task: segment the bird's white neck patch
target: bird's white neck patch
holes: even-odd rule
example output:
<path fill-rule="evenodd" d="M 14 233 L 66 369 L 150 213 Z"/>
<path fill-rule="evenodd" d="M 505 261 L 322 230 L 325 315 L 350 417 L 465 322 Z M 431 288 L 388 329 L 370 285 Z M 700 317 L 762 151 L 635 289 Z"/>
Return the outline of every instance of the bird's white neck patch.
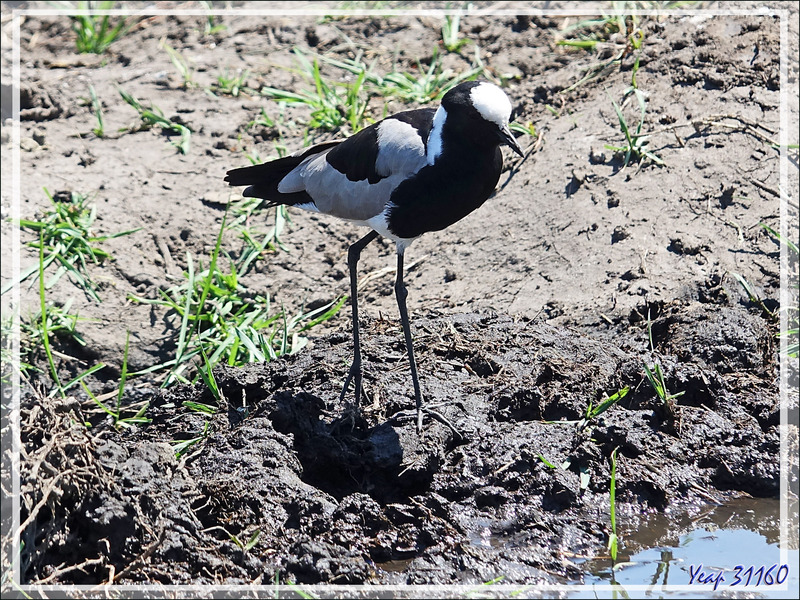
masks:
<path fill-rule="evenodd" d="M 443 106 L 440 105 L 437 110 L 434 116 L 432 128 L 429 135 L 427 143 L 427 164 L 433 164 L 442 151 L 442 133 L 446 119 L 447 113 Z"/>
<path fill-rule="evenodd" d="M 510 101 L 505 93 L 498 87 L 489 83 L 482 83 L 471 90 L 470 95 L 470 99 L 474 107 L 485 120 L 495 123 L 500 127 L 507 125 L 510 119 L 512 107 Z"/>

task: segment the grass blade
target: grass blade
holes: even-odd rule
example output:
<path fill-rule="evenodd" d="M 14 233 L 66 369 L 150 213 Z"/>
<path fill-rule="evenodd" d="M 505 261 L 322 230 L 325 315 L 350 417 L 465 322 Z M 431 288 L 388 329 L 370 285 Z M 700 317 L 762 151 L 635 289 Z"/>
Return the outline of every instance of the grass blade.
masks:
<path fill-rule="evenodd" d="M 618 542 L 616 522 L 616 477 L 617 457 L 618 447 L 611 452 L 611 470 L 609 490 L 610 512 L 610 519 L 612 532 L 609 536 L 608 548 L 613 562 L 616 561 L 618 549 Z"/>
<path fill-rule="evenodd" d="M 102 363 L 98 363 L 77 376 L 65 384 L 63 386 L 63 390 L 66 391 L 77 383 L 81 383 L 83 386 L 83 379 L 96 372 L 106 367 L 106 365 Z"/>
<path fill-rule="evenodd" d="M 130 330 L 126 330 L 126 339 L 124 351 L 123 360 L 121 371 L 120 382 L 117 397 L 117 414 L 120 414 L 122 400 L 127 377 L 128 358 Z"/>
<path fill-rule="evenodd" d="M 66 397 L 57 372 L 49 342 L 49 335 L 47 321 L 47 312 L 45 290 L 44 275 L 44 257 L 43 253 L 44 243 L 40 232 L 39 261 L 39 292 L 41 316 L 41 324 L 43 344 L 48 363 L 53 379 L 62 398 Z"/>
<path fill-rule="evenodd" d="M 201 345 L 200 350 L 205 364 L 199 368 L 199 371 L 203 381 L 210 391 L 217 402 L 220 403 L 222 398 L 222 394 L 213 373 L 213 365 L 210 363 L 202 346 Z"/>
<path fill-rule="evenodd" d="M 592 409 L 589 415 L 589 418 L 594 418 L 603 413 L 614 404 L 626 396 L 630 390 L 629 386 L 626 386 L 606 399 L 597 406 Z"/>

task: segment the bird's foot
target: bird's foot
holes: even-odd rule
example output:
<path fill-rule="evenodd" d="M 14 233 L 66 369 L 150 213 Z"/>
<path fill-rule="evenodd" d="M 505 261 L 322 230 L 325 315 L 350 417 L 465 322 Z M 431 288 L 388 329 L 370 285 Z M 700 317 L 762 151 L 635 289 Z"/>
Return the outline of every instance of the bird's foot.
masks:
<path fill-rule="evenodd" d="M 333 435 L 338 435 L 346 433 L 351 433 L 357 429 L 365 427 L 365 421 L 358 404 L 347 403 L 341 414 L 331 423 L 330 432 Z"/>
<path fill-rule="evenodd" d="M 423 421 L 423 416 L 426 415 L 448 427 L 458 439 L 463 440 L 465 437 L 454 424 L 441 414 L 431 407 L 421 407 L 417 410 L 400 411 L 389 417 L 388 421 L 393 422 L 397 422 L 409 420 L 416 420 L 418 433 L 421 433 Z M 440 404 L 433 406 L 441 406 Z"/>

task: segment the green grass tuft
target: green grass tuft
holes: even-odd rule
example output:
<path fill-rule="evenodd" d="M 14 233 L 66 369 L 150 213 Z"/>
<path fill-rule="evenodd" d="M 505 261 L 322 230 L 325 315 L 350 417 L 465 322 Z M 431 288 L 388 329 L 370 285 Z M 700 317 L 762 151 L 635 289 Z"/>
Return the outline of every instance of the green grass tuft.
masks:
<path fill-rule="evenodd" d="M 780 309 L 787 312 L 787 325 L 785 330 L 777 333 L 776 338 L 787 338 L 786 348 L 782 351 L 791 358 L 797 358 L 800 354 L 800 310 L 797 305 L 797 296 L 798 284 L 796 280 L 792 287 L 795 291 L 794 302 Z M 790 268 L 794 268 L 796 275 L 797 269 L 797 263 L 800 258 L 800 252 L 797 245 L 792 240 L 785 237 L 764 223 L 759 224 L 770 237 L 786 248 L 789 254 Z M 756 295 L 756 300 L 761 303 L 762 311 L 767 309 Z M 744 287 L 752 293 L 752 288 L 748 285 Z M 740 282 L 744 286 L 746 282 L 742 277 Z M 776 313 L 773 318 L 779 318 Z"/>
<path fill-rule="evenodd" d="M 657 359 L 652 365 L 648 366 L 647 362 L 643 364 L 645 376 L 662 402 L 669 415 L 674 415 L 674 400 L 686 393 L 683 391 L 673 394 L 668 391 L 663 371 Z M 651 353 L 655 353 L 652 332 L 652 322 L 648 311 L 647 325 L 650 348 Z"/>
<path fill-rule="evenodd" d="M 648 136 L 642 134 L 642 128 L 645 120 L 646 102 L 644 94 L 641 90 L 631 88 L 638 101 L 640 112 L 639 121 L 634 130 L 629 126 L 619 105 L 612 98 L 611 101 L 618 118 L 620 126 L 626 141 L 625 146 L 604 145 L 608 149 L 623 154 L 623 169 L 632 162 L 641 163 L 645 158 L 662 167 L 665 162 L 647 148 L 649 141 Z"/>
<path fill-rule="evenodd" d="M 157 106 L 153 105 L 149 107 L 142 105 L 140 101 L 130 94 L 119 88 L 118 89 L 120 94 L 127 104 L 136 110 L 140 118 L 140 124 L 129 128 L 124 128 L 120 131 L 125 131 L 132 132 L 149 129 L 153 127 L 160 127 L 163 131 L 167 131 L 179 135 L 179 140 L 169 142 L 174 146 L 184 155 L 188 154 L 190 147 L 191 129 L 184 124 L 175 122 L 165 117 L 163 113 Z"/>
<path fill-rule="evenodd" d="M 99 138 L 103 138 L 105 133 L 104 126 L 102 107 L 96 93 L 94 88 L 91 84 L 89 88 L 91 105 L 97 122 L 96 127 L 91 131 Z"/>
<path fill-rule="evenodd" d="M 238 263 L 222 250 L 222 236 L 227 227 L 225 214 L 207 268 L 195 267 L 195 260 L 187 252 L 187 268 L 184 282 L 165 290 L 159 290 L 160 299 L 149 299 L 131 296 L 134 301 L 168 307 L 180 320 L 177 332 L 175 358 L 137 374 L 164 369 L 170 369 L 163 385 L 167 386 L 177 381 L 188 382 L 189 367 L 198 366 L 193 380 L 206 379 L 213 394 L 212 368 L 219 363 L 238 366 L 254 362 L 262 362 L 299 351 L 308 341 L 300 334 L 333 317 L 346 301 L 345 296 L 319 308 L 289 317 L 283 310 L 273 311 L 269 294 L 253 294 L 241 284 Z M 222 262 L 227 262 L 227 268 L 222 269 Z M 196 365 L 202 357 L 202 365 Z"/>
<path fill-rule="evenodd" d="M 166 41 L 166 39 L 162 39 L 159 45 L 161 47 L 166 51 L 172 63 L 180 75 L 182 80 L 182 88 L 187 89 L 192 88 L 196 85 L 193 79 L 194 75 L 194 69 L 186 58 L 181 53 L 170 46 Z"/>
<path fill-rule="evenodd" d="M 216 23 L 216 19 L 215 15 L 211 14 L 212 4 L 207 0 L 200 0 L 200 4 L 208 13 L 204 25 L 204 35 L 208 36 L 217 34 L 227 29 L 227 25 L 220 23 Z"/>
<path fill-rule="evenodd" d="M 81 11 L 87 14 L 69 15 L 72 22 L 72 28 L 76 36 L 75 44 L 78 53 L 104 54 L 110 45 L 125 35 L 136 22 L 127 18 L 119 18 L 115 21 L 108 15 L 92 14 L 96 11 L 99 12 L 111 10 L 115 7 L 116 2 L 112 1 L 79 1 L 74 3 L 65 1 L 52 3 L 58 8 L 68 11 Z"/>
<path fill-rule="evenodd" d="M 610 396 L 606 397 L 601 403 L 595 406 L 590 401 L 585 418 L 587 421 L 595 418 L 607 410 L 616 403 L 625 397 L 629 393 L 630 389 L 627 385 Z"/>
<path fill-rule="evenodd" d="M 45 333 L 51 338 L 60 340 L 66 343 L 74 343 L 82 347 L 86 347 L 86 342 L 78 330 L 78 323 L 85 320 L 78 315 L 69 313 L 73 300 L 69 299 L 62 307 L 50 301 L 46 301 L 44 314 L 40 310 L 30 316 L 21 318 L 19 326 L 19 371 L 24 374 L 30 371 L 41 371 L 34 366 L 38 352 L 45 348 Z M 11 334 L 12 319 L 3 320 L 3 364 L 11 364 L 13 357 L 6 345 L 8 338 Z"/>
<path fill-rule="evenodd" d="M 307 54 L 298 48 L 293 51 L 300 66 L 298 71 L 313 87 L 294 92 L 271 87 L 262 87 L 261 94 L 283 104 L 307 105 L 312 111 L 307 125 L 309 129 L 354 133 L 372 122 L 367 112 L 368 100 L 372 98 L 390 99 L 394 98 L 406 103 L 424 104 L 439 99 L 454 86 L 464 81 L 475 79 L 484 72 L 476 45 L 475 67 L 459 74 L 443 67 L 438 50 L 434 47 L 432 60 L 427 67 L 418 62 L 415 73 L 395 70 L 384 76 L 375 73 L 373 68 L 362 61 L 360 52 L 354 59 L 341 60 L 318 54 Z M 324 77 L 320 67 L 321 63 L 340 71 L 340 78 L 355 75 L 355 79 L 349 82 L 338 82 Z"/>
<path fill-rule="evenodd" d="M 225 95 L 233 97 L 238 97 L 240 93 L 243 93 L 251 95 L 256 93 L 256 91 L 247 87 L 246 83 L 250 74 L 249 70 L 239 71 L 235 73 L 231 73 L 227 68 L 222 73 L 217 76 L 217 82 L 209 90 L 216 95 Z"/>
<path fill-rule="evenodd" d="M 137 412 L 131 416 L 125 417 L 122 416 L 122 404 L 126 383 L 128 379 L 128 362 L 130 335 L 130 331 L 127 331 L 122 363 L 120 380 L 116 394 L 116 400 L 115 407 L 111 408 L 93 393 L 83 380 L 88 375 L 106 366 L 101 364 L 97 365 L 77 378 L 88 397 L 105 413 L 111 418 L 113 427 L 118 428 L 125 428 L 150 423 L 151 419 L 145 416 L 146 411 L 149 406 L 149 402 L 144 402 Z"/>
<path fill-rule="evenodd" d="M 139 228 L 104 236 L 92 236 L 92 229 L 96 216 L 96 207 L 90 202 L 88 197 L 77 192 L 64 192 L 53 195 L 45 188 L 46 194 L 52 206 L 40 220 L 20 219 L 20 227 L 37 233 L 37 239 L 25 245 L 39 250 L 42 261 L 23 271 L 18 279 L 10 282 L 3 287 L 0 293 L 4 294 L 16 285 L 35 275 L 42 275 L 51 264 L 56 264 L 57 270 L 45 285 L 45 289 L 50 289 L 65 274 L 94 300 L 100 303 L 100 298 L 97 292 L 98 286 L 88 275 L 88 264 L 99 264 L 112 258 L 111 254 L 96 245 L 98 242 L 135 233 Z"/>
<path fill-rule="evenodd" d="M 460 36 L 460 19 L 461 15 L 457 13 L 454 15 L 446 15 L 442 24 L 441 32 L 443 45 L 448 52 L 459 52 L 464 45 L 470 42 L 470 40 Z"/>
<path fill-rule="evenodd" d="M 766 317 L 772 321 L 778 321 L 778 314 L 768 309 L 763 300 L 752 285 L 747 280 L 745 277 L 738 273 L 731 271 L 729 273 L 733 276 L 742 287 L 747 295 L 750 302 L 758 306 Z"/>
<path fill-rule="evenodd" d="M 295 47 L 294 54 L 300 66 L 299 72 L 309 83 L 313 84 L 313 89 L 305 89 L 298 92 L 283 90 L 267 86 L 260 89 L 261 94 L 276 101 L 288 104 L 299 104 L 308 106 L 311 110 L 311 116 L 307 127 L 326 131 L 339 131 L 349 127 L 349 133 L 355 133 L 367 124 L 365 114 L 367 103 L 367 96 L 363 86 L 367 76 L 363 72 L 352 83 L 339 83 L 327 80 L 322 76 L 318 59 L 311 60 L 299 49 Z"/>
<path fill-rule="evenodd" d="M 423 104 L 440 99 L 448 91 L 463 81 L 474 80 L 485 72 L 479 60 L 476 46 L 476 57 L 472 69 L 459 74 L 454 73 L 451 69 L 443 67 L 438 50 L 433 48 L 431 61 L 427 68 L 417 61 L 415 73 L 395 69 L 389 74 L 382 76 L 374 72 L 371 67 L 362 62 L 359 55 L 354 59 L 338 60 L 317 54 L 317 59 L 341 70 L 357 75 L 364 75 L 367 88 L 370 94 L 386 98 L 396 98 L 406 103 L 414 103 Z"/>

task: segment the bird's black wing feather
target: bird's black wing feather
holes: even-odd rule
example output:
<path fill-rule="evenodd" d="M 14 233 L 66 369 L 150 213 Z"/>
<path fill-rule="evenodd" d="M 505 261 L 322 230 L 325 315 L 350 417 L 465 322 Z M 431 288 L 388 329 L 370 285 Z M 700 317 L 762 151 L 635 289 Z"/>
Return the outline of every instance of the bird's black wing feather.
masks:
<path fill-rule="evenodd" d="M 378 153 L 378 146 L 377 123 L 358 132 L 329 152 L 326 157 L 326 161 L 334 168 L 345 175 L 349 181 L 360 181 L 366 179 L 371 183 L 376 183 L 383 177 L 374 170 Z"/>
<path fill-rule="evenodd" d="M 312 201 L 308 194 L 304 192 L 285 194 L 280 193 L 277 188 L 281 180 L 304 160 L 310 156 L 321 153 L 339 144 L 344 140 L 336 140 L 316 145 L 302 152 L 261 164 L 229 170 L 224 180 L 232 186 L 248 186 L 243 192 L 243 196 L 265 199 L 270 202 L 269 206 L 285 204 L 293 205 Z"/>
<path fill-rule="evenodd" d="M 390 175 L 390 173 L 379 173 L 376 167 L 379 153 L 381 147 L 379 136 L 381 121 L 363 129 L 326 154 L 326 161 L 335 169 L 346 176 L 349 181 L 358 181 L 367 180 L 371 185 Z M 430 108 L 423 108 L 398 113 L 386 118 L 405 123 L 413 127 L 423 144 L 423 148 L 427 148 L 427 141 L 430 131 L 435 110 Z M 394 153 L 408 152 L 406 147 L 384 147 L 383 152 Z"/>

